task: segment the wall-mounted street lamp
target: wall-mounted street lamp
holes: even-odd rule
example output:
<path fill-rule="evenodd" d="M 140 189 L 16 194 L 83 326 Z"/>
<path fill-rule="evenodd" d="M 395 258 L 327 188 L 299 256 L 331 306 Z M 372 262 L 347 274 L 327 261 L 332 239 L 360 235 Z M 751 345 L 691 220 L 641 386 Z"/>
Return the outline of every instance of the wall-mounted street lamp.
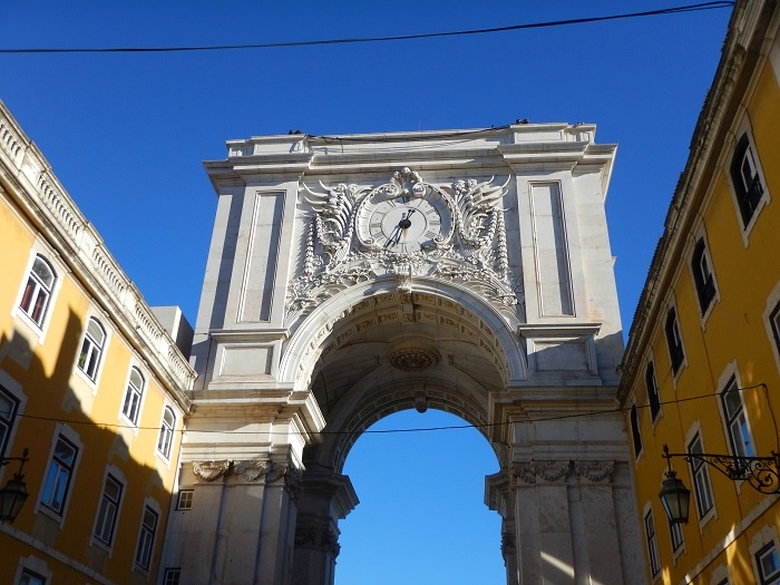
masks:
<path fill-rule="evenodd" d="M 699 453 L 669 453 L 668 445 L 664 444 L 662 458 L 666 458 L 670 469 L 666 472 L 666 478 L 662 483 L 662 490 L 659 495 L 672 523 L 687 522 L 687 504 L 684 519 L 681 510 L 674 518 L 670 511 L 674 512 L 672 498 L 683 498 L 683 490 L 687 492 L 689 498 L 690 492 L 672 470 L 670 459 L 674 457 L 680 457 L 689 463 L 696 459 L 712 467 L 733 481 L 745 481 L 756 490 L 764 494 L 780 494 L 780 454 L 773 451 L 770 457 L 754 457 Z"/>
<path fill-rule="evenodd" d="M 659 494 L 661 501 L 669 520 L 673 524 L 678 524 L 683 523 L 687 524 L 689 516 L 690 491 L 676 475 L 671 466 L 670 456 L 668 450 L 668 445 L 663 445 L 664 453 L 663 457 L 667 459 L 668 470 L 665 473 L 665 478 L 662 483 L 662 488 Z"/>
<path fill-rule="evenodd" d="M 23 480 L 23 469 L 24 463 L 28 461 L 28 449 L 25 448 L 21 457 L 10 457 L 0 459 L 0 467 L 6 465 L 12 461 L 20 461 L 20 467 L 18 472 L 9 480 L 4 488 L 0 489 L 0 522 L 7 522 L 11 523 L 15 520 L 28 496 L 26 488 L 26 484 Z"/>

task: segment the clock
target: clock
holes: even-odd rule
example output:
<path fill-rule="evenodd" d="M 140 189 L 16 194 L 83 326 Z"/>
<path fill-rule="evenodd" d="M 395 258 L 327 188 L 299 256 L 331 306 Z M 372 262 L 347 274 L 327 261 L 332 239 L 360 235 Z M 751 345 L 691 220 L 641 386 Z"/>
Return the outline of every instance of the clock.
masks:
<path fill-rule="evenodd" d="M 372 249 L 382 249 L 392 253 L 409 254 L 434 248 L 442 244 L 449 238 L 450 224 L 446 203 L 440 195 L 431 189 L 426 197 L 403 195 L 388 197 L 379 194 L 375 197 L 368 196 L 360 207 L 357 217 L 357 233 L 362 244 Z"/>

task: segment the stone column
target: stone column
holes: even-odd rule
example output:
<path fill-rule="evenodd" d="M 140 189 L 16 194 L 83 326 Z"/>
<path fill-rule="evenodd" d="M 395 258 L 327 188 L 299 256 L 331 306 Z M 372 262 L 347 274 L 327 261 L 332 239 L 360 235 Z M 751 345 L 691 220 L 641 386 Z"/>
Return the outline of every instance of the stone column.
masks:
<path fill-rule="evenodd" d="M 551 460 L 547 461 L 532 461 L 515 464 L 512 482 L 515 494 L 515 513 L 517 557 L 519 561 L 519 583 L 526 584 L 574 585 L 574 558 L 570 512 L 568 504 L 568 482 L 571 469 L 570 461 Z"/>
<path fill-rule="evenodd" d="M 507 585 L 519 585 L 519 578 L 517 556 L 517 544 L 514 505 L 514 493 L 517 489 L 512 487 L 510 472 L 503 470 L 498 473 L 486 477 L 485 502 L 489 509 L 497 511 L 502 518 L 501 533 L 501 553 L 505 563 Z"/>
<path fill-rule="evenodd" d="M 324 467 L 313 465 L 303 475 L 302 483 L 304 491 L 301 499 L 295 537 L 292 585 L 333 585 L 336 559 L 340 551 L 338 521 L 344 518 L 357 505 L 358 501 L 349 478 Z"/>

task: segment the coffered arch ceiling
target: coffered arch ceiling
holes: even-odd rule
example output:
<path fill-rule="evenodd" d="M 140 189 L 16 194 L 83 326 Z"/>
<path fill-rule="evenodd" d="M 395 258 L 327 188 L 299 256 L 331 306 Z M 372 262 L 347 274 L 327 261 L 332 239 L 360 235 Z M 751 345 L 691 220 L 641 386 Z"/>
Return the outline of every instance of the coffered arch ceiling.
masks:
<path fill-rule="evenodd" d="M 517 366 L 510 365 L 519 355 L 507 355 L 505 322 L 502 332 L 494 332 L 495 322 L 491 323 L 456 300 L 433 291 L 417 290 L 407 292 L 394 290 L 377 292 L 360 300 L 342 314 L 319 344 L 319 357 L 311 370 L 310 387 L 327 422 L 323 435 L 324 443 L 309 450 L 309 456 L 320 464 L 340 470 L 352 445 L 364 430 L 383 417 L 401 410 L 434 408 L 450 412 L 477 426 L 489 438 L 484 426 L 491 421 L 491 395 L 506 388 Z M 513 346 L 508 351 L 518 354 L 518 348 Z"/>

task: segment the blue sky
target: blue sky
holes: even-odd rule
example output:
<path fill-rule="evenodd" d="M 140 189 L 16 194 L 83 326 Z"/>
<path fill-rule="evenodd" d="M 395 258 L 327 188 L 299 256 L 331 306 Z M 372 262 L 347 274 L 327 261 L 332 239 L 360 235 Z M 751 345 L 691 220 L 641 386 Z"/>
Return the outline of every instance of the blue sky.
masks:
<path fill-rule="evenodd" d="M 66 189 L 103 236 L 109 249 L 152 305 L 179 304 L 194 324 L 216 200 L 200 161 L 225 158 L 224 140 L 299 130 L 311 134 L 322 134 L 500 126 L 524 117 L 533 122 L 586 122 L 598 124 L 597 142 L 619 144 L 607 208 L 624 329 L 628 330 L 673 189 L 686 159 L 692 131 L 716 67 L 730 11 L 723 10 L 465 37 L 320 47 L 165 54 L 112 54 L 0 55 L 0 97 L 43 152 Z M 54 1 L 27 0 L 0 4 L 0 48 L 210 45 L 391 35 L 491 27 L 639 11 L 682 5 L 680 1 L 559 0 L 531 1 L 248 2 Z M 344 524 L 336 585 L 362 584 L 363 571 L 381 569 L 372 583 L 497 583 L 503 580 L 497 516 L 482 505 L 483 476 L 498 469 L 487 444 L 475 430 L 363 437 L 346 463 L 362 503 Z M 430 411 L 398 414 L 379 423 L 387 428 L 452 424 L 454 418 Z M 450 541 L 457 533 L 468 548 Z"/>

